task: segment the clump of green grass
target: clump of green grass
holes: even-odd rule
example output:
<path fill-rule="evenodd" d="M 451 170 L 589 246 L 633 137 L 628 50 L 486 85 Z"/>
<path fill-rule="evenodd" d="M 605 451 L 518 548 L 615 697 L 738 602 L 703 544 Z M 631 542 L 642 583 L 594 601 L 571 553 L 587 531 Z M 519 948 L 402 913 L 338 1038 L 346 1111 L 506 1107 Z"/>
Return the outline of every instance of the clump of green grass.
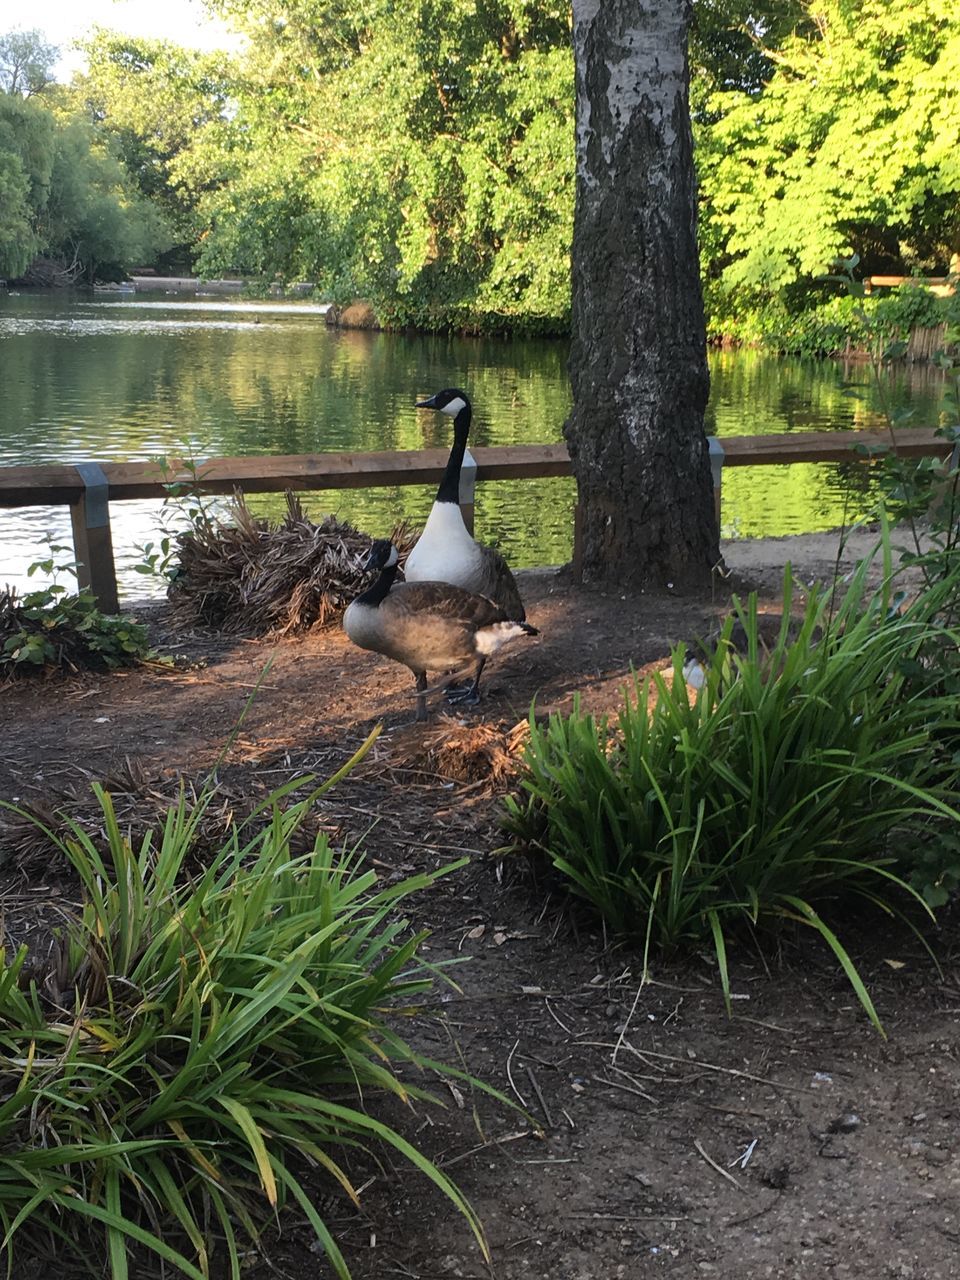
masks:
<path fill-rule="evenodd" d="M 171 808 L 162 829 L 132 848 L 117 823 L 109 794 L 97 788 L 106 836 L 105 850 L 77 825 L 58 844 L 82 881 L 85 903 L 42 972 L 29 971 L 25 949 L 0 964 L 0 1224 L 11 1274 L 24 1254 L 47 1242 L 119 1280 L 137 1272 L 129 1253 L 143 1249 L 184 1276 L 204 1280 L 217 1250 L 225 1260 L 218 1269 L 239 1278 L 242 1254 L 276 1212 L 293 1205 L 309 1221 L 336 1275 L 348 1278 L 347 1264 L 304 1179 L 321 1178 L 358 1200 L 340 1152 L 382 1142 L 439 1187 L 464 1216 L 486 1253 L 477 1215 L 450 1179 L 371 1110 L 378 1092 L 407 1100 L 431 1096 L 399 1081 L 393 1066 L 400 1062 L 446 1070 L 420 1057 L 390 1028 L 391 1015 L 408 1011 L 431 984 L 432 973 L 416 954 L 423 935 L 411 931 L 396 909 L 444 872 L 381 888 L 357 851 L 336 854 L 322 834 L 309 853 L 293 857 L 289 844 L 315 797 L 350 769 L 375 739 L 375 732 L 343 770 L 298 803 L 284 803 L 299 780 L 274 794 L 248 825 L 236 832 L 199 876 L 190 881 L 183 867 L 206 802 Z"/>
<path fill-rule="evenodd" d="M 646 951 L 713 946 L 729 1008 L 728 943 L 737 932 L 794 920 L 813 929 L 835 955 L 876 1027 L 881 1026 L 869 994 L 836 930 L 854 904 L 901 916 L 907 905 L 930 910 L 906 880 L 916 848 L 929 847 L 931 830 L 959 821 L 957 771 L 944 769 L 937 742 L 945 723 L 957 724 L 956 700 L 942 692 L 935 670 L 924 680 L 922 654 L 932 634 L 944 632 L 940 615 L 951 590 L 949 582 L 908 605 L 894 593 L 886 538 L 884 586 L 872 593 L 867 587 L 869 563 L 862 565 L 836 608 L 826 594 L 809 598 L 799 629 L 789 627 L 792 585 L 788 568 L 784 583 L 784 622 L 778 642 L 767 655 L 758 639 L 755 597 L 735 610 L 750 642 L 746 656 L 731 651 L 729 622 L 697 696 L 684 684 L 682 647 L 675 653 L 673 682 L 655 676 L 656 704 L 648 711 L 646 685 L 637 680 L 615 722 L 574 712 L 540 725 L 532 718 L 521 796 L 507 801 L 506 825 L 517 847 L 544 855 L 616 932 L 643 940 Z"/>

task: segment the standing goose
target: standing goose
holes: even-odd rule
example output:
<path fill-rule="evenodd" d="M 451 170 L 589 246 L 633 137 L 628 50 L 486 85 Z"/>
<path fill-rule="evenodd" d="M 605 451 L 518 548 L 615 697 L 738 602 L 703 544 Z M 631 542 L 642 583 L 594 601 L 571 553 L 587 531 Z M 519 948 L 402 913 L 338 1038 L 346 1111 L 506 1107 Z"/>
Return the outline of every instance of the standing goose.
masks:
<path fill-rule="evenodd" d="M 487 658 L 518 636 L 539 634 L 536 629 L 521 619 L 514 619 L 490 600 L 445 582 L 402 582 L 394 585 L 398 569 L 398 550 L 388 540 L 376 540 L 364 565 L 365 570 L 381 569 L 378 580 L 350 604 L 344 614 L 343 627 L 353 643 L 406 665 L 415 676 L 417 695 L 416 721 L 426 721 L 426 671 L 448 672 L 473 667 L 473 680 L 457 700 L 472 703 L 479 701 L 479 682 Z"/>
<path fill-rule="evenodd" d="M 722 639 L 726 624 L 722 624 L 704 639 L 698 638 L 691 643 L 683 667 L 684 678 L 689 687 L 698 690 L 706 685 L 708 668 L 715 658 L 723 640 L 723 647 L 726 653 L 742 661 L 749 659 L 751 648 L 750 633 L 741 616 L 732 615 L 729 635 Z M 755 621 L 757 662 L 766 675 L 776 678 L 782 669 L 783 652 L 778 663 L 773 663 L 773 657 L 780 649 L 784 615 L 780 613 L 757 614 Z M 785 639 L 787 648 L 795 644 L 803 628 L 803 621 L 800 617 L 788 620 Z M 809 642 L 811 649 L 824 639 L 821 626 L 814 626 L 810 633 Z M 731 678 L 737 675 L 735 667 Z"/>
<path fill-rule="evenodd" d="M 487 597 L 501 607 L 512 620 L 524 621 L 525 612 L 515 580 L 502 555 L 493 548 L 476 542 L 466 528 L 459 505 L 460 476 L 471 419 L 471 402 L 463 390 L 454 388 L 441 391 L 425 401 L 417 402 L 416 407 L 435 409 L 454 418 L 454 439 L 447 465 L 425 527 L 418 541 L 407 557 L 404 570 L 407 581 L 431 581 L 446 582 Z"/>

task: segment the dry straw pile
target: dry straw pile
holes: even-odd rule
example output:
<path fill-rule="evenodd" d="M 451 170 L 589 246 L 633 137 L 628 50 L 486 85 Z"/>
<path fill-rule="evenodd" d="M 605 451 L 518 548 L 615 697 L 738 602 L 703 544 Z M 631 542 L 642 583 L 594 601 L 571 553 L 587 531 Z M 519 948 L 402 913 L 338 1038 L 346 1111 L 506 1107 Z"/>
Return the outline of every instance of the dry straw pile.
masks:
<path fill-rule="evenodd" d="M 504 791 L 510 786 L 520 767 L 520 758 L 529 736 L 529 723 L 525 720 L 511 726 L 489 723 L 465 724 L 454 716 L 441 715 L 435 728 L 417 737 L 400 756 L 397 763 L 420 772 L 428 777 L 468 783 L 477 786 L 484 785 L 492 791 Z"/>
<path fill-rule="evenodd" d="M 240 494 L 235 495 L 230 521 L 199 523 L 179 537 L 179 574 L 168 592 L 174 622 L 180 625 L 203 624 L 223 631 L 247 634 L 285 633 L 336 623 L 348 603 L 369 583 L 361 568 L 372 541 L 369 536 L 329 515 L 318 525 L 306 517 L 295 493 L 286 493 L 287 511 L 279 525 L 253 515 Z M 392 533 L 403 560 L 416 539 L 416 534 L 403 523 Z"/>

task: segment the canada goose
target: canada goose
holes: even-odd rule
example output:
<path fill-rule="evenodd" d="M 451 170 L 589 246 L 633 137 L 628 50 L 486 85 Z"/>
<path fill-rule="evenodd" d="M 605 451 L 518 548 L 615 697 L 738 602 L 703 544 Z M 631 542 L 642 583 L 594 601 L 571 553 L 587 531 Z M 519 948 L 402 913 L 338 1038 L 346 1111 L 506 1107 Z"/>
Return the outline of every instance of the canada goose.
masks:
<path fill-rule="evenodd" d="M 456 700 L 471 703 L 479 702 L 479 682 L 486 660 L 515 637 L 538 634 L 537 629 L 520 619 L 515 619 L 488 598 L 445 582 L 394 582 L 398 571 L 398 551 L 388 540 L 376 540 L 364 565 L 365 570 L 381 569 L 378 580 L 352 602 L 344 613 L 343 626 L 352 643 L 407 665 L 415 676 L 417 695 L 416 721 L 426 720 L 426 671 L 448 672 L 473 667 L 473 681 Z"/>
<path fill-rule="evenodd" d="M 683 668 L 684 678 L 689 687 L 698 690 L 704 686 L 707 676 L 706 668 L 710 665 L 719 647 L 723 630 L 722 625 L 703 640 L 698 639 L 691 644 Z M 757 614 L 756 620 L 757 658 L 761 666 L 772 670 L 771 657 L 780 642 L 783 620 L 781 613 Z M 725 644 L 726 652 L 742 659 L 748 658 L 750 653 L 750 640 L 747 629 L 741 617 L 735 617 Z M 798 618 L 788 621 L 786 639 L 788 647 L 796 642 L 802 627 L 802 620 Z M 822 629 L 818 626 L 811 631 L 810 646 L 818 644 L 822 638 Z"/>
<path fill-rule="evenodd" d="M 487 597 L 501 607 L 510 619 L 525 620 L 525 612 L 515 580 L 502 555 L 493 548 L 476 542 L 466 528 L 459 505 L 460 476 L 472 413 L 470 400 L 463 390 L 451 388 L 439 392 L 426 400 L 418 402 L 415 407 L 435 409 L 454 418 L 454 439 L 447 465 L 425 527 L 418 541 L 407 557 L 404 570 L 407 581 L 435 581 L 446 582 Z"/>

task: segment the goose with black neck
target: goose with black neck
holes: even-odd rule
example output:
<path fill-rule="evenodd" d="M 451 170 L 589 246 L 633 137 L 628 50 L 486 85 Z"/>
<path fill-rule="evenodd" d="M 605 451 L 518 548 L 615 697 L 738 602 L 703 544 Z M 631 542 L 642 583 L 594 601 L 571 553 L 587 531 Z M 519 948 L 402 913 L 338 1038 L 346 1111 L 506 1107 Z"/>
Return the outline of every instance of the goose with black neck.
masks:
<path fill-rule="evenodd" d="M 502 608 L 510 618 L 523 621 L 526 615 L 515 579 L 502 555 L 494 548 L 477 542 L 467 529 L 460 506 L 460 481 L 472 413 L 471 401 L 464 390 L 450 387 L 417 404 L 416 408 L 436 410 L 454 418 L 454 438 L 447 464 L 423 532 L 406 560 L 404 571 L 408 582 L 425 581 L 445 582 L 487 597 Z"/>

